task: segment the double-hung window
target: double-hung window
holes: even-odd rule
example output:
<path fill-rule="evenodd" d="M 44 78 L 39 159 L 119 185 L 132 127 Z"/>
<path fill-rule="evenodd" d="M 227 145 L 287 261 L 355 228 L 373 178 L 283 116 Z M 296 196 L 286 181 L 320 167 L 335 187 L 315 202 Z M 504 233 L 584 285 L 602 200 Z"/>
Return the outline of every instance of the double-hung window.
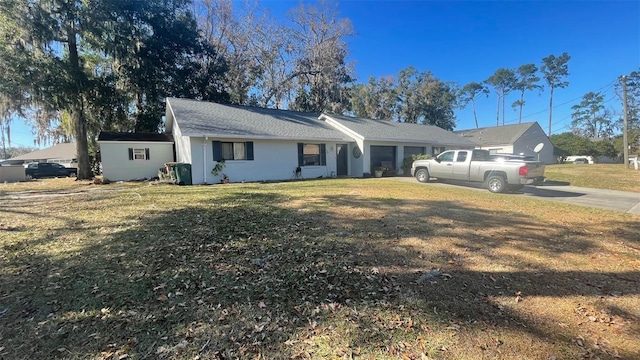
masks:
<path fill-rule="evenodd" d="M 253 160 L 253 142 L 229 142 L 213 141 L 213 161 L 230 160 Z"/>
<path fill-rule="evenodd" d="M 326 166 L 326 144 L 312 144 L 298 143 L 298 166 Z"/>
<path fill-rule="evenodd" d="M 149 148 L 130 148 L 128 149 L 129 155 L 129 160 L 149 160 L 150 158 L 150 153 Z"/>

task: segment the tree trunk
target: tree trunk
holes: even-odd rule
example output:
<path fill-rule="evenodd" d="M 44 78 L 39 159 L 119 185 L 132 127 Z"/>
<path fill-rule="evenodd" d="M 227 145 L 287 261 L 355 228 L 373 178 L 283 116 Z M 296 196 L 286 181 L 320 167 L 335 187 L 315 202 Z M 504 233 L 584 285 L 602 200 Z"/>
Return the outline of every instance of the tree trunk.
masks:
<path fill-rule="evenodd" d="M 550 88 L 550 102 L 549 117 L 548 136 L 551 136 L 552 126 L 552 104 L 554 88 L 552 85 Z"/>
<path fill-rule="evenodd" d="M 79 60 L 76 35 L 73 23 L 71 23 L 67 31 L 70 69 L 73 79 L 72 79 L 75 92 L 74 98 L 71 102 L 69 111 L 74 125 L 76 145 L 76 157 L 78 162 L 77 175 L 78 180 L 92 179 L 92 175 L 89 162 L 87 135 L 86 132 L 86 125 L 83 112 L 83 107 L 82 90 L 84 86 L 82 75 L 82 70 L 79 64 Z"/>
<path fill-rule="evenodd" d="M 519 122 L 517 123 L 521 124 L 522 114 L 523 107 L 524 103 L 524 89 L 521 93 L 520 103 L 519 116 Z"/>
<path fill-rule="evenodd" d="M 505 105 L 506 95 L 507 94 L 503 93 L 502 98 L 502 126 L 506 125 L 505 124 Z"/>
<path fill-rule="evenodd" d="M 475 102 L 474 98 L 471 98 L 473 110 L 475 122 L 476 128 L 479 128 L 478 123 L 477 115 L 475 106 Z"/>
<path fill-rule="evenodd" d="M 88 150 L 88 142 L 86 132 L 86 124 L 83 112 L 83 107 L 81 103 L 81 99 L 79 99 L 78 104 L 74 103 L 70 112 L 75 125 L 76 141 L 76 148 L 78 165 L 77 180 L 84 180 L 91 179 L 93 175 L 90 168 Z"/>
<path fill-rule="evenodd" d="M 496 126 L 499 126 L 499 117 L 500 101 L 500 96 L 501 95 L 497 94 L 497 107 L 496 122 Z"/>

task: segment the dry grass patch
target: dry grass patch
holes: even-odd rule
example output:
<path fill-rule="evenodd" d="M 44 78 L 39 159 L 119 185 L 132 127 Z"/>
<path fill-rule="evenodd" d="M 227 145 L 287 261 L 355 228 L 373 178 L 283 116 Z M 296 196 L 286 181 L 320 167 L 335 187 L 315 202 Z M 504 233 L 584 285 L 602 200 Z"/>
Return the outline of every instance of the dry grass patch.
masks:
<path fill-rule="evenodd" d="M 0 234 L 0 358 L 140 359 L 145 358 L 269 358 L 460 359 L 639 358 L 640 354 L 640 222 L 639 216 L 570 206 L 512 195 L 501 195 L 462 189 L 447 189 L 374 179 L 305 181 L 292 183 L 179 187 L 163 185 L 107 185 L 72 196 L 27 197 L 31 193 L 3 193 Z"/>

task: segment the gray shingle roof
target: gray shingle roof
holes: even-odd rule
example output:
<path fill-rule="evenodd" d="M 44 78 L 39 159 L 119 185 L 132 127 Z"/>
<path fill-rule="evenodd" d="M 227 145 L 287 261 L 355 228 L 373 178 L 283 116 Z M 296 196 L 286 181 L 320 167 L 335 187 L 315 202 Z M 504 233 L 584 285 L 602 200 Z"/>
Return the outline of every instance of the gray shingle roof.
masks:
<path fill-rule="evenodd" d="M 8 161 L 16 160 L 27 161 L 33 160 L 56 159 L 76 159 L 76 143 L 60 143 L 48 148 L 43 149 L 34 151 L 26 154 L 21 155 L 8 159 Z"/>
<path fill-rule="evenodd" d="M 512 144 L 516 141 L 528 130 L 537 123 L 535 122 L 529 122 L 527 123 L 517 124 L 494 127 L 489 127 L 474 129 L 454 131 L 456 132 L 453 132 L 464 137 L 465 138 L 473 140 L 482 145 L 497 145 Z"/>
<path fill-rule="evenodd" d="M 183 135 L 188 136 L 203 136 L 227 138 L 254 138 L 267 139 L 352 141 L 349 137 L 318 119 L 319 114 L 243 106 L 227 105 L 201 101 L 172 98 L 167 98 L 168 119 L 171 111 Z M 170 131 L 171 123 L 166 130 Z"/>
<path fill-rule="evenodd" d="M 333 114 L 324 114 L 329 118 L 350 129 L 361 136 L 368 141 L 388 141 L 410 143 L 429 143 L 435 145 L 462 146 L 467 147 L 471 146 L 476 147 L 476 143 L 453 133 L 433 125 L 428 125 L 396 122 L 392 121 L 376 120 L 351 117 Z"/>

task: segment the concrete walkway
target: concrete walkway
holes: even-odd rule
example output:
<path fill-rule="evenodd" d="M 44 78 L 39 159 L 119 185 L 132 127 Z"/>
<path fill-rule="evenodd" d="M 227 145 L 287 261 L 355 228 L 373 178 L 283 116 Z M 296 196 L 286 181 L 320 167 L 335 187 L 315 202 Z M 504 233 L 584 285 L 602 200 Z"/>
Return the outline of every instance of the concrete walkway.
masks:
<path fill-rule="evenodd" d="M 578 187 L 553 183 L 546 183 L 541 186 L 525 186 L 522 192 L 508 195 L 517 196 L 529 196 L 540 199 L 603 209 L 640 215 L 640 193 L 588 188 Z M 452 187 L 456 187 L 460 186 L 481 191 L 489 191 L 483 188 L 481 184 L 475 183 L 454 182 L 442 183 L 433 181 L 423 185 L 431 186 Z M 415 178 L 407 177 L 395 177 L 390 179 L 418 183 Z"/>

